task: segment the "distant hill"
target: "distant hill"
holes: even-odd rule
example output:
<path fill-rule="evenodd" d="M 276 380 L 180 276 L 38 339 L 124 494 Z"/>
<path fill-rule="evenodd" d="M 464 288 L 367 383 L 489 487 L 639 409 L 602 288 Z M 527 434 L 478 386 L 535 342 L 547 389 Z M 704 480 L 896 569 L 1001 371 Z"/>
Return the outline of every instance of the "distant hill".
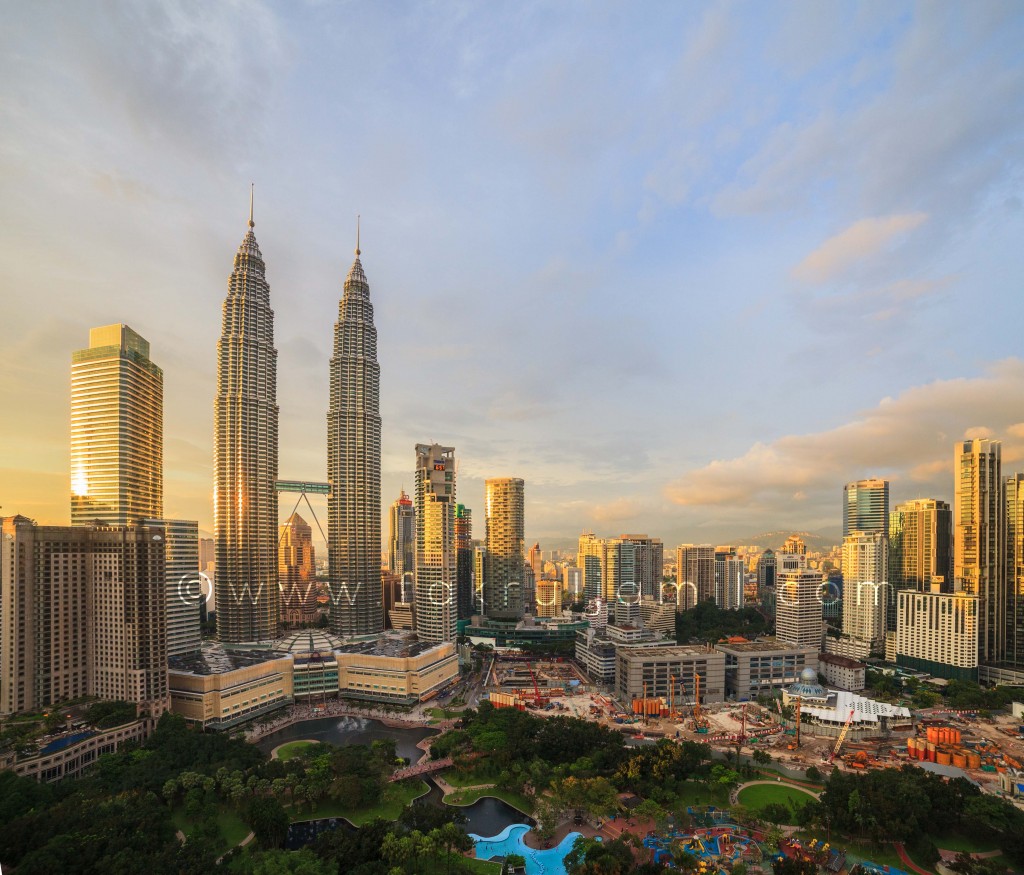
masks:
<path fill-rule="evenodd" d="M 733 538 L 730 542 L 739 545 L 756 545 L 764 549 L 777 550 L 789 537 L 794 535 L 801 538 L 807 545 L 808 551 L 813 552 L 825 551 L 842 542 L 841 532 L 837 530 L 834 534 L 796 531 L 785 531 L 763 532 L 758 534 Z"/>

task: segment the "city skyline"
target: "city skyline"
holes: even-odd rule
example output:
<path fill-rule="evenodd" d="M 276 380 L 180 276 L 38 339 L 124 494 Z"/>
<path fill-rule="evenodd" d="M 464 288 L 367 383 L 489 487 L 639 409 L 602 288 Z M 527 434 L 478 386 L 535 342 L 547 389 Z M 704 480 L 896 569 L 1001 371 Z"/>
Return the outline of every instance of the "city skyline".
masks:
<path fill-rule="evenodd" d="M 486 478 L 508 474 L 527 480 L 526 540 L 571 543 L 581 533 L 648 532 L 669 544 L 731 541 L 771 528 L 839 532 L 836 486 L 872 475 L 891 481 L 891 505 L 921 496 L 953 501 L 951 442 L 980 436 L 1002 440 L 1006 475 L 1024 459 L 1024 362 L 1012 330 L 1023 306 L 1013 288 L 1024 258 L 1015 245 L 1024 224 L 1017 187 L 1024 70 L 1017 53 L 1023 22 L 1012 4 L 979 3 L 969 13 L 953 8 L 793 8 L 654 7 L 649 21 L 620 22 L 613 8 L 585 19 L 544 5 L 513 13 L 358 9 L 346 24 L 330 9 L 287 11 L 257 4 L 243 19 L 223 8 L 181 17 L 170 7 L 116 11 L 113 32 L 76 9 L 52 20 L 34 7 L 15 10 L 0 61 L 12 99 L 1 108 L 0 161 L 11 194 L 0 207 L 6 239 L 0 269 L 17 296 L 0 330 L 5 418 L 0 434 L 0 505 L 49 525 L 68 522 L 67 358 L 88 326 L 126 322 L 146 338 L 165 373 L 165 513 L 212 531 L 212 408 L 216 314 L 227 246 L 234 246 L 247 184 L 254 179 L 278 313 L 281 476 L 322 480 L 329 330 L 356 212 L 372 245 L 382 381 L 382 496 L 386 502 L 412 481 L 407 449 L 424 438 L 459 447 L 461 499 L 481 516 Z M 333 58 L 329 41 L 350 25 L 394 52 Z M 437 403 L 424 362 L 460 375 L 459 392 Z M 253 134 L 229 166 L 217 161 L 226 133 L 242 125 Z M 737 344 L 683 325 L 718 324 L 724 313 Z M 152 52 L 122 52 L 109 34 L 127 30 Z M 168 69 L 192 71 L 167 86 Z M 331 110 L 303 113 L 310 99 Z M 608 418 L 609 394 L 622 409 Z M 622 42 L 641 51 L 609 53 Z"/>

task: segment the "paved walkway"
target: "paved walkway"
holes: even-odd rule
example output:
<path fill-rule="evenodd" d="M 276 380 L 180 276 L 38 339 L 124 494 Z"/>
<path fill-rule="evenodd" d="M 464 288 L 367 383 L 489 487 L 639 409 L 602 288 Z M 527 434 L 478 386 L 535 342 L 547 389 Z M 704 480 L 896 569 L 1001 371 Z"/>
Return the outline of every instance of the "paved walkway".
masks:
<path fill-rule="evenodd" d="M 929 870 L 922 868 L 912 861 L 907 853 L 903 844 L 894 842 L 893 845 L 901 861 L 908 870 L 922 875 L 934 875 Z"/>

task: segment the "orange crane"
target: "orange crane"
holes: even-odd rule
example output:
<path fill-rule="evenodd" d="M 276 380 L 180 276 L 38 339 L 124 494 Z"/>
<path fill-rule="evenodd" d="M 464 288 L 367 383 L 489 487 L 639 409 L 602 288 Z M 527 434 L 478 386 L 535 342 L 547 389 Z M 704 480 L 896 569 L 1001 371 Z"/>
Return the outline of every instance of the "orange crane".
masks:
<path fill-rule="evenodd" d="M 669 715 L 671 719 L 676 719 L 678 716 L 674 706 L 674 694 L 676 679 L 674 675 L 670 675 L 670 685 L 669 689 L 670 695 L 670 702 Z"/>
<path fill-rule="evenodd" d="M 831 765 L 838 754 L 845 739 L 852 722 L 855 712 L 855 710 L 851 708 L 849 715 L 838 738 L 835 746 L 833 749 L 828 761 Z"/>
<path fill-rule="evenodd" d="M 546 702 L 540 693 L 536 677 L 531 664 L 527 661 L 527 667 L 534 686 L 534 704 L 538 706 Z"/>
<path fill-rule="evenodd" d="M 694 729 L 699 733 L 707 733 L 709 724 L 708 720 L 702 715 L 700 703 L 700 681 L 701 679 L 699 674 L 695 674 L 695 699 L 693 708 L 694 720 Z"/>

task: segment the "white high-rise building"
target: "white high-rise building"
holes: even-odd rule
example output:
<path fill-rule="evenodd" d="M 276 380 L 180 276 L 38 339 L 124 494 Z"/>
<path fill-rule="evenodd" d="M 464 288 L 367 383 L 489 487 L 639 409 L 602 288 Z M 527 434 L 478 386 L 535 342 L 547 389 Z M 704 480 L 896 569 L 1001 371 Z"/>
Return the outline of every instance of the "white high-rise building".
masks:
<path fill-rule="evenodd" d="M 897 593 L 896 665 L 926 672 L 934 677 L 971 681 L 978 681 L 978 620 L 980 607 L 978 597 L 964 593 L 921 592 L 910 590 L 902 590 Z"/>
<path fill-rule="evenodd" d="M 843 595 L 843 634 L 863 644 L 867 651 L 883 651 L 885 639 L 888 584 L 888 568 L 887 564 L 888 540 L 881 531 L 867 532 L 855 531 L 844 537 L 842 549 Z"/>
<path fill-rule="evenodd" d="M 199 545 L 198 522 L 186 520 L 153 520 L 146 523 L 155 529 L 162 528 L 165 544 L 167 643 L 167 657 L 198 653 L 201 646 L 201 632 L 200 611 L 201 603 L 207 594 L 203 580 L 199 575 Z"/>

